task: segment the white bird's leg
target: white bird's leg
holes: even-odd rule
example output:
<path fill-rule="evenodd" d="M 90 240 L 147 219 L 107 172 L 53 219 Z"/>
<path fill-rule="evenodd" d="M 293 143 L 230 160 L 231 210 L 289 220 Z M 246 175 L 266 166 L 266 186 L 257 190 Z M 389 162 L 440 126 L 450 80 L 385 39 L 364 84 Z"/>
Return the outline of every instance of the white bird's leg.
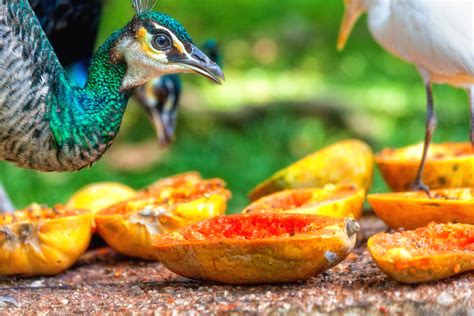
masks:
<path fill-rule="evenodd" d="M 471 116 L 471 133 L 470 137 L 473 153 L 474 151 L 474 86 L 471 86 L 468 91 L 469 95 L 470 108 Z"/>
<path fill-rule="evenodd" d="M 8 196 L 2 183 L 0 181 L 0 215 L 4 213 L 10 213 L 15 211 L 13 204 Z"/>
<path fill-rule="evenodd" d="M 413 190 L 420 190 L 425 191 L 430 196 L 430 191 L 429 187 L 424 184 L 422 179 L 424 172 L 426 162 L 429 148 L 435 130 L 437 125 L 437 120 L 436 115 L 434 109 L 434 102 L 433 97 L 432 86 L 430 82 L 426 82 L 427 106 L 427 116 L 425 132 L 425 141 L 424 145 L 422 158 L 414 185 L 413 186 Z"/>

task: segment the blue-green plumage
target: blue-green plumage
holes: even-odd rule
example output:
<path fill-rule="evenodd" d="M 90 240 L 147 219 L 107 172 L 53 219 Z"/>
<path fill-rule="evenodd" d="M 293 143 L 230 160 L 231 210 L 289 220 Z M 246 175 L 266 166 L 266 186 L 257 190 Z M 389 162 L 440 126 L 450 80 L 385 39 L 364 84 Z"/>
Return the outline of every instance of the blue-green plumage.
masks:
<path fill-rule="evenodd" d="M 86 157 L 87 160 L 95 161 L 103 150 L 103 146 L 109 146 L 118 132 L 127 103 L 130 96 L 130 91 L 120 92 L 121 83 L 126 71 L 126 63 L 112 64 L 110 60 L 111 50 L 115 42 L 120 35 L 120 30 L 108 39 L 106 43 L 101 47 L 92 60 L 89 72 L 89 78 L 84 89 L 77 87 L 64 73 L 51 84 L 51 92 L 45 103 L 50 107 L 50 126 L 58 146 L 62 148 L 78 148 L 84 155 L 88 154 L 92 157 Z"/>
<path fill-rule="evenodd" d="M 131 90 L 154 77 L 169 73 L 196 72 L 218 82 L 222 76 L 220 69 L 195 47 L 185 29 L 175 20 L 164 14 L 144 11 L 134 17 L 128 25 L 113 34 L 101 47 L 92 60 L 86 85 L 83 89 L 74 84 L 61 66 L 33 11 L 26 0 L 0 0 L 0 158 L 11 161 L 22 167 L 46 171 L 64 171 L 81 169 L 92 164 L 100 158 L 110 145 L 118 132 Z M 167 47 L 154 47 L 154 36 L 176 37 L 186 52 L 179 54 L 172 40 Z M 140 39 L 139 33 L 142 29 L 147 29 Z"/>

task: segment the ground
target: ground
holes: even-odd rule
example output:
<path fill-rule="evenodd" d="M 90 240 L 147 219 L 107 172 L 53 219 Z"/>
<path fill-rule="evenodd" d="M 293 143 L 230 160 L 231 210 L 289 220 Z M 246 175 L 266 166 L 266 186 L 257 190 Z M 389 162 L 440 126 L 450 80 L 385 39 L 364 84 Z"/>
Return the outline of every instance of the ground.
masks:
<path fill-rule="evenodd" d="M 367 237 L 386 228 L 381 222 L 373 217 L 366 217 L 361 222 L 364 234 L 359 236 L 359 247 L 341 264 L 307 281 L 294 284 L 251 286 L 229 286 L 198 282 L 184 279 L 170 272 L 159 263 L 151 263 L 131 260 L 109 251 L 100 250 L 87 253 L 78 265 L 60 276 L 49 278 L 15 279 L 0 279 L 0 296 L 7 297 L 6 302 L 0 305 L 0 314 L 52 313 L 57 314 L 116 312 L 138 312 L 148 314 L 156 313 L 219 314 L 303 314 L 326 313 L 337 315 L 350 313 L 356 315 L 377 314 L 456 315 L 467 315 L 474 311 L 474 273 L 469 273 L 443 281 L 419 285 L 403 285 L 391 280 L 379 271 L 371 259 L 365 245 Z"/>

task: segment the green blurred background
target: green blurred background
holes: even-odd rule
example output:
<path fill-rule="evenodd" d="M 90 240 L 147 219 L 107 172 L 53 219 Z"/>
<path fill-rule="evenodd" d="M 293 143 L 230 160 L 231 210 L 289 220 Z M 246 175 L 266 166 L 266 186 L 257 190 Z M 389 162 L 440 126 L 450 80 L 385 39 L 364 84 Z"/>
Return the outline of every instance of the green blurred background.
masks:
<path fill-rule="evenodd" d="M 226 180 L 234 195 L 229 207 L 229 212 L 239 212 L 247 203 L 246 194 L 253 186 L 287 164 L 326 145 L 345 138 L 360 138 L 370 143 L 376 151 L 386 147 L 396 147 L 421 142 L 424 135 L 425 95 L 422 83 L 414 67 L 399 60 L 384 51 L 372 39 L 365 25 L 365 19 L 359 22 L 344 52 L 339 54 L 335 48 L 339 24 L 343 11 L 343 2 L 335 0 L 285 0 L 275 1 L 235 0 L 231 1 L 213 0 L 160 0 L 156 8 L 177 18 L 184 24 L 197 44 L 211 38 L 219 41 L 222 50 L 227 81 L 221 88 L 193 75 L 184 76 L 184 94 L 175 144 L 169 150 L 159 150 L 154 132 L 145 115 L 134 102 L 130 102 L 119 138 L 102 160 L 90 169 L 74 173 L 58 174 L 47 174 L 21 169 L 4 162 L 0 163 L 1 178 L 17 206 L 22 207 L 34 202 L 52 204 L 65 202 L 71 194 L 86 184 L 99 181 L 119 181 L 137 188 L 145 186 L 158 178 L 185 171 L 198 170 L 206 177 L 220 177 Z M 463 91 L 444 86 L 436 86 L 435 93 L 439 125 L 434 141 L 466 141 L 468 137 L 469 118 L 467 96 Z M 99 44 L 114 30 L 124 25 L 132 16 L 131 6 L 127 0 L 107 0 L 101 28 Z M 372 191 L 383 191 L 387 188 L 377 173 Z"/>

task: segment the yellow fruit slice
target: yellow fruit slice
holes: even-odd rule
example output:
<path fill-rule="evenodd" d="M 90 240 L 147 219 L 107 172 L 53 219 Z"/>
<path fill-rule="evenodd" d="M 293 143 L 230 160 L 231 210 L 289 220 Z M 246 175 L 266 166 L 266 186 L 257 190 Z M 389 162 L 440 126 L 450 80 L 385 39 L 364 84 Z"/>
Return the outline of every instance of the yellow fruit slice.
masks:
<path fill-rule="evenodd" d="M 140 193 L 138 197 L 100 211 L 95 218 L 99 234 L 111 247 L 122 254 L 147 260 L 156 260 L 156 252 L 152 246 L 152 241 L 157 237 L 163 234 L 202 220 L 224 214 L 227 207 L 227 202 L 230 197 L 230 192 L 225 189 L 225 183 L 219 179 L 192 181 L 181 181 L 182 174 L 162 181 L 160 185 L 156 185 Z"/>
<path fill-rule="evenodd" d="M 73 265 L 88 247 L 91 237 L 91 215 L 89 211 L 76 211 L 66 210 L 60 207 L 48 209 L 35 204 L 26 210 L 0 216 L 0 276 L 25 276 L 56 275 L 66 270 Z"/>
<path fill-rule="evenodd" d="M 398 232 L 393 234 L 379 234 L 370 238 L 368 242 L 368 248 L 375 262 L 382 271 L 397 281 L 405 283 L 416 283 L 433 281 L 443 279 L 464 272 L 474 270 L 474 225 L 464 224 L 433 224 L 413 231 Z"/>
<path fill-rule="evenodd" d="M 157 258 L 170 270 L 180 275 L 191 279 L 218 282 L 230 284 L 253 284 L 291 282 L 308 279 L 338 264 L 351 252 L 355 244 L 355 235 L 359 225 L 353 220 L 302 214 L 268 213 L 244 214 L 218 217 L 198 223 L 158 239 L 155 244 Z"/>
<path fill-rule="evenodd" d="M 442 144 L 432 144 L 428 154 L 428 158 L 423 176 L 424 183 L 432 189 L 474 187 L 474 154 L 470 143 L 446 143 Z M 376 161 L 383 177 L 392 190 L 398 192 L 410 191 L 416 177 L 422 155 L 423 144 L 419 144 L 399 149 L 386 149 L 376 156 Z"/>
<path fill-rule="evenodd" d="M 424 192 L 411 192 L 399 193 L 377 194 L 369 195 L 368 200 L 374 211 L 389 227 L 396 228 L 414 229 L 425 226 L 432 222 L 439 223 L 461 223 L 474 224 L 474 188 L 470 189 L 457 189 L 435 190 L 431 192 L 431 198 Z"/>
<path fill-rule="evenodd" d="M 67 209 L 77 209 L 90 210 L 94 214 L 107 207 L 134 197 L 138 193 L 130 187 L 123 184 L 112 182 L 104 182 L 102 183 L 97 183 L 85 186 L 73 195 L 66 204 Z"/>
<path fill-rule="evenodd" d="M 328 185 L 321 189 L 304 189 L 288 190 L 272 194 L 262 198 L 253 203 L 244 210 L 243 213 L 273 213 L 277 212 L 292 213 L 308 214 L 341 217 L 343 218 L 352 216 L 359 219 L 362 215 L 365 198 L 365 190 L 352 187 L 344 187 Z"/>
<path fill-rule="evenodd" d="M 323 149 L 313 154 L 274 174 L 271 178 L 260 184 L 252 190 L 249 196 L 252 201 L 272 193 L 288 189 L 313 188 L 321 188 L 328 184 L 348 186 L 353 186 L 364 189 L 368 191 L 372 181 L 374 160 L 372 151 L 368 145 L 363 142 L 356 140 L 346 140 Z"/>

